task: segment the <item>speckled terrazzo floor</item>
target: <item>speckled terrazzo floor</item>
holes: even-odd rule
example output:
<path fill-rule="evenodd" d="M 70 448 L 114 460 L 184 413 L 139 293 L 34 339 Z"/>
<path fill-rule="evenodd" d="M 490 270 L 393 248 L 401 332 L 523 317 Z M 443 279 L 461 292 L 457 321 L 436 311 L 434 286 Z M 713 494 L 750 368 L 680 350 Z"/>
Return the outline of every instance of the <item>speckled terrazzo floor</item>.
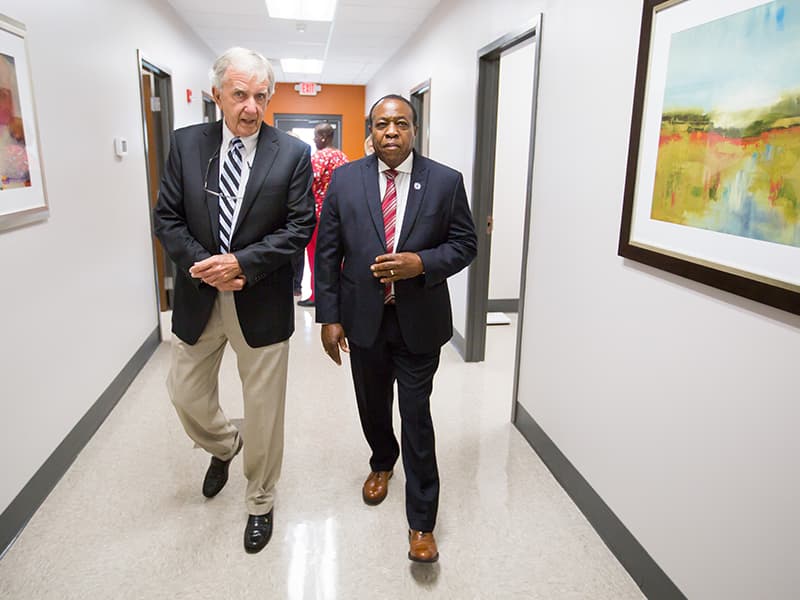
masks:
<path fill-rule="evenodd" d="M 432 401 L 442 486 L 437 537 L 442 560 L 431 567 L 408 562 L 402 472 L 399 463 L 386 502 L 370 508 L 361 501 L 360 486 L 367 473 L 367 447 L 360 432 L 348 366 L 337 368 L 321 351 L 311 309 L 297 309 L 297 330 L 291 345 L 286 427 L 286 451 L 275 511 L 276 523 L 273 539 L 261 554 L 247 555 L 241 545 L 246 515 L 241 460 L 233 462 L 229 484 L 218 497 L 206 501 L 199 489 L 209 458 L 186 438 L 169 401 L 164 385 L 169 363 L 169 343 L 161 345 L 115 409 L 0 562 L 0 598 L 21 599 L 326 599 L 499 598 L 622 600 L 644 597 L 515 428 L 509 422 L 515 336 L 514 325 L 489 327 L 486 362 L 466 365 L 452 347 L 445 347 Z M 229 352 L 222 364 L 222 403 L 229 417 L 241 418 L 242 410 L 234 359 Z"/>

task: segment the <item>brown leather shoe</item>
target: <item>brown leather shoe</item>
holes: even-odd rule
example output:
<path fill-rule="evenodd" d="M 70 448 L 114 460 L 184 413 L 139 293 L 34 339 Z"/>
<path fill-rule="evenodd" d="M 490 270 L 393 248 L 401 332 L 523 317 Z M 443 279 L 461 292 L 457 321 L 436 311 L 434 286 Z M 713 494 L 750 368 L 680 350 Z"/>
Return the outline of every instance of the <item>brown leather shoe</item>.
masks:
<path fill-rule="evenodd" d="M 434 536 L 432 532 L 424 532 L 416 530 L 409 530 L 409 538 L 410 548 L 408 557 L 411 561 L 425 563 L 432 563 L 437 561 L 439 557 L 437 545 Z"/>
<path fill-rule="evenodd" d="M 381 471 L 377 472 L 371 472 L 363 485 L 362 494 L 363 501 L 369 505 L 378 505 L 384 500 L 388 492 L 388 480 L 393 476 L 393 471 Z"/>

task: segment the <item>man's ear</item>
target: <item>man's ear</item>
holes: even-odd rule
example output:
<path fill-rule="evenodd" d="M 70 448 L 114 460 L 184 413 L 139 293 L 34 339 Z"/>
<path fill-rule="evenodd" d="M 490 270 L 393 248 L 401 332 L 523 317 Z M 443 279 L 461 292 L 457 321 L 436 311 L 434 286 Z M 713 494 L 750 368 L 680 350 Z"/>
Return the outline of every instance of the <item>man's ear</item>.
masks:
<path fill-rule="evenodd" d="M 221 99 L 221 95 L 220 90 L 215 87 L 212 86 L 212 97 L 217 105 L 220 105 Z"/>

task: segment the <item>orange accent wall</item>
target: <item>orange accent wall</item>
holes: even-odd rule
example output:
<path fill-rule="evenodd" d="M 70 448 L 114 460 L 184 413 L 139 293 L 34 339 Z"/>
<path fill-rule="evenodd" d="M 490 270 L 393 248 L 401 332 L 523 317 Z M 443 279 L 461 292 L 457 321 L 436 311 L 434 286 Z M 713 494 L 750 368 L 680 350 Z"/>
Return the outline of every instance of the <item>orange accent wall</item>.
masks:
<path fill-rule="evenodd" d="M 321 84 L 322 90 L 315 96 L 300 96 L 294 88 L 295 83 L 280 83 L 276 83 L 276 90 L 265 111 L 265 121 L 273 125 L 275 113 L 306 114 L 342 114 L 342 149 L 351 161 L 363 157 L 363 145 L 365 134 L 365 86 Z"/>

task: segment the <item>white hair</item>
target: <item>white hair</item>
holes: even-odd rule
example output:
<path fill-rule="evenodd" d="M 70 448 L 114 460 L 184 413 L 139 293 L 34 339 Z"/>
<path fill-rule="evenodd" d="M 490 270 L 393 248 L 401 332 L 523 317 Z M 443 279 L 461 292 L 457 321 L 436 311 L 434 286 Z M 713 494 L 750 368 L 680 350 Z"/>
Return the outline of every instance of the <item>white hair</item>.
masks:
<path fill-rule="evenodd" d="M 230 67 L 256 78 L 260 81 L 268 81 L 268 99 L 272 97 L 275 87 L 275 78 L 273 69 L 268 59 L 258 52 L 240 47 L 234 47 L 227 50 L 216 59 L 209 74 L 212 86 L 218 89 L 222 87 L 226 72 Z"/>

